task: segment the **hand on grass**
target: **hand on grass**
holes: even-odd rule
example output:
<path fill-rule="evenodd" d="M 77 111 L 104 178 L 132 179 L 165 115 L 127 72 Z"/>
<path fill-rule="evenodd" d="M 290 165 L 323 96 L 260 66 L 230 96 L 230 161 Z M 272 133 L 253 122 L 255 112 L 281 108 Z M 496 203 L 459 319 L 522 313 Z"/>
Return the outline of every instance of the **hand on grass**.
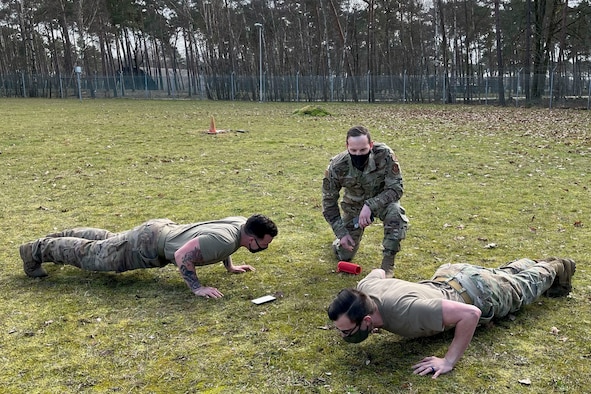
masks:
<path fill-rule="evenodd" d="M 237 266 L 232 266 L 228 268 L 228 272 L 238 274 L 243 273 L 249 271 L 255 271 L 255 268 L 249 265 L 241 265 Z"/>
<path fill-rule="evenodd" d="M 200 296 L 207 298 L 219 298 L 223 297 L 223 295 L 217 288 L 209 287 L 199 287 L 199 288 L 193 291 L 195 295 Z"/>
<path fill-rule="evenodd" d="M 418 363 L 412 366 L 414 374 L 417 374 L 423 376 L 430 374 L 433 374 L 433 379 L 435 379 L 440 375 L 444 374 L 451 371 L 454 367 L 444 358 L 439 358 L 434 356 L 430 356 L 425 358 Z"/>

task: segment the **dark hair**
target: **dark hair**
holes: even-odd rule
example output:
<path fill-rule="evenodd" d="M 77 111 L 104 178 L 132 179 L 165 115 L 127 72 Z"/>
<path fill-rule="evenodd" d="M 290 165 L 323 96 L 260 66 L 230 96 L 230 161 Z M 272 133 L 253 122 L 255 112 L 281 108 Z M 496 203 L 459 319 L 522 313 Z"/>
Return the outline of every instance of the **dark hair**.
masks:
<path fill-rule="evenodd" d="M 330 305 L 327 312 L 329 317 L 332 321 L 336 321 L 342 314 L 346 314 L 349 319 L 356 324 L 360 324 L 363 319 L 366 315 L 371 315 L 376 309 L 375 305 L 367 295 L 355 289 L 344 289 L 339 292 L 337 296 Z"/>
<path fill-rule="evenodd" d="M 265 237 L 266 233 L 273 237 L 276 237 L 278 233 L 277 227 L 273 221 L 267 217 L 261 214 L 255 214 L 248 218 L 244 229 L 247 234 L 256 236 L 256 237 L 261 239 Z"/>
<path fill-rule="evenodd" d="M 346 142 L 350 137 L 367 136 L 368 140 L 368 143 L 371 143 L 371 137 L 369 131 L 366 127 L 359 125 L 350 128 L 347 133 Z"/>

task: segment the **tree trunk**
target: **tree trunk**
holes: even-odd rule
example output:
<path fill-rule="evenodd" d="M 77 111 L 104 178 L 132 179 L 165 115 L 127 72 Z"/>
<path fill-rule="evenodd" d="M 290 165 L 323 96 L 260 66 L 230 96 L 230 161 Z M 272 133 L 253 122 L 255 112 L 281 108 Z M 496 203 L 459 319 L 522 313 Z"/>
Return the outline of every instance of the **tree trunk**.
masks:
<path fill-rule="evenodd" d="M 497 58 L 498 72 L 498 95 L 499 103 L 502 107 L 506 105 L 504 90 L 504 67 L 502 51 L 502 43 L 501 34 L 500 19 L 499 0 L 495 0 L 495 15 L 496 37 Z"/>
<path fill-rule="evenodd" d="M 444 12 L 443 8 L 443 4 L 442 0 L 437 0 L 438 7 L 440 16 L 439 20 L 441 31 L 442 38 L 440 47 L 442 52 L 443 79 L 444 99 L 444 103 L 451 103 L 451 93 L 449 85 L 448 52 L 447 36 L 445 26 Z"/>
<path fill-rule="evenodd" d="M 532 33 L 531 26 L 531 0 L 526 0 L 526 12 L 525 47 L 524 62 L 524 88 L 526 100 L 527 104 L 531 104 L 531 93 L 530 89 L 531 73 L 531 37 Z"/>

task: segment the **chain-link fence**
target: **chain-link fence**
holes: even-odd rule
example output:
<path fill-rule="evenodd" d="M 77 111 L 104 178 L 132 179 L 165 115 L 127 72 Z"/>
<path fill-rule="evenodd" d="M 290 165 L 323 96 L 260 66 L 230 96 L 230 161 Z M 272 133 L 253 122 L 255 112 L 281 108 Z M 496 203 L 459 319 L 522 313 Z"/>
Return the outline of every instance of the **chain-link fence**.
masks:
<path fill-rule="evenodd" d="M 279 102 L 384 102 L 431 103 L 499 104 L 501 88 L 499 77 L 475 77 L 457 78 L 433 75 L 427 76 L 394 75 L 386 76 L 302 76 L 298 74 L 290 76 L 275 76 L 263 75 L 262 81 L 258 76 L 238 76 L 234 75 L 214 76 L 203 75 L 191 76 L 184 72 L 161 70 L 153 76 L 142 72 L 135 75 L 123 75 L 103 76 L 74 73 L 67 77 L 18 74 L 0 75 L 0 97 L 30 97 L 87 99 L 92 98 L 115 98 L 119 97 L 160 99 L 164 98 L 218 100 L 270 101 Z M 589 108 L 590 100 L 591 78 L 561 77 L 550 72 L 545 75 L 532 75 L 527 82 L 523 73 L 503 78 L 502 85 L 506 105 L 574 106 Z M 533 93 L 528 102 L 525 93 L 527 85 Z"/>

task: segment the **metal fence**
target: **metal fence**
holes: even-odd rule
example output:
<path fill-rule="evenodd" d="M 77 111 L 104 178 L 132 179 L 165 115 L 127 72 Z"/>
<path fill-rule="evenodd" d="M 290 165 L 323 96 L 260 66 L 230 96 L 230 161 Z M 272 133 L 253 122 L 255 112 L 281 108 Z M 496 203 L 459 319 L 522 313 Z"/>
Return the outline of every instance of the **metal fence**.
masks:
<path fill-rule="evenodd" d="M 238 76 L 234 75 L 214 76 L 203 75 L 192 77 L 185 72 L 175 72 L 171 70 L 160 70 L 155 77 L 147 74 L 102 76 L 73 73 L 68 77 L 20 74 L 0 75 L 0 97 L 29 97 L 90 99 L 95 98 L 137 98 L 160 99 L 166 98 L 183 99 L 263 101 L 284 102 L 370 102 L 439 103 L 499 104 L 498 77 L 445 78 L 437 75 L 423 76 L 396 75 L 384 76 L 305 76 L 296 75 L 286 76 L 271 76 L 264 74 L 262 80 L 257 76 Z M 546 75 L 530 76 L 530 87 L 536 77 L 542 93 L 536 104 L 550 107 L 570 103 L 590 109 L 591 76 L 578 78 L 557 76 L 550 72 Z M 506 105 L 525 105 L 525 77 L 522 73 L 503 78 Z"/>

